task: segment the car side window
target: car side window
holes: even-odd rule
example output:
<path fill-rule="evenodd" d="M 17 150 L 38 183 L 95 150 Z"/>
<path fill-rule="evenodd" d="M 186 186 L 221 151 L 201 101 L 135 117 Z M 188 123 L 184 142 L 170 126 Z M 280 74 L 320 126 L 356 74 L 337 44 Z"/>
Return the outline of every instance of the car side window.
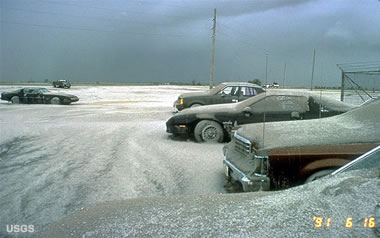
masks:
<path fill-rule="evenodd" d="M 32 89 L 25 89 L 23 90 L 24 94 L 31 94 L 32 93 Z"/>
<path fill-rule="evenodd" d="M 248 97 L 256 95 L 257 93 L 255 89 L 256 88 L 250 87 L 241 87 L 240 91 L 240 95 L 244 96 L 248 96 Z"/>
<path fill-rule="evenodd" d="M 228 86 L 230 87 L 225 87 L 224 89 L 219 92 L 219 94 L 230 94 L 232 90 L 232 87 Z"/>
<path fill-rule="evenodd" d="M 238 91 L 239 87 L 235 86 L 229 86 L 225 88 L 218 93 L 221 94 L 231 95 L 233 96 L 238 94 Z"/>
<path fill-rule="evenodd" d="M 302 96 L 283 96 L 280 95 L 276 96 L 269 96 L 258 102 L 250 106 L 255 110 L 253 111 L 262 112 L 301 112 L 301 113 L 305 112 L 309 110 L 308 104 L 308 100 L 306 97 Z"/>

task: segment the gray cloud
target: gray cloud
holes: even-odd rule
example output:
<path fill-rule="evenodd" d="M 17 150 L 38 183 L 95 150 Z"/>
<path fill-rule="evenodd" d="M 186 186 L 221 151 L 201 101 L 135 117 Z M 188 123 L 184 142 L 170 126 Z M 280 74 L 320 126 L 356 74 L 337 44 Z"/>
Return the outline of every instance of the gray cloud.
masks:
<path fill-rule="evenodd" d="M 307 86 L 311 76 L 311 61 L 313 48 L 317 49 L 316 81 L 331 85 L 338 85 L 340 78 L 337 63 L 379 60 L 380 34 L 377 24 L 380 20 L 380 2 L 373 0 L 356 1 L 352 0 L 315 0 L 303 1 L 299 0 L 279 1 L 272 0 L 238 1 L 176 1 L 172 0 L 160 1 L 143 0 L 139 1 L 106 0 L 88 1 L 38 0 L 34 1 L 18 0 L 1 0 L 1 7 L 1 66 L 1 81 L 19 81 L 66 78 L 76 81 L 160 82 L 169 81 L 189 82 L 194 81 L 208 82 L 211 50 L 211 31 L 213 8 L 217 7 L 217 24 L 215 78 L 219 82 L 227 80 L 239 80 L 246 81 L 255 78 L 265 79 L 265 54 L 269 54 L 269 81 L 282 81 L 284 64 L 287 63 L 287 84 L 295 86 Z"/>

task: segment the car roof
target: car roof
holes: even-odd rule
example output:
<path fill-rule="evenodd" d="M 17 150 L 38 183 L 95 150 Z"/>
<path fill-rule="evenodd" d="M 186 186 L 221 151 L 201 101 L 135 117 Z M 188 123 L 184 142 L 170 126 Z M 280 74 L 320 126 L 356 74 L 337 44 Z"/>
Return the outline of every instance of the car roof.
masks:
<path fill-rule="evenodd" d="M 224 83 L 220 83 L 227 86 L 244 86 L 257 87 L 261 88 L 261 86 L 258 86 L 260 85 L 244 82 L 222 82 Z"/>
<path fill-rule="evenodd" d="M 30 87 L 26 88 L 23 88 L 23 90 L 29 90 L 42 89 L 46 89 L 48 88 L 36 87 Z"/>
<path fill-rule="evenodd" d="M 323 94 L 319 94 L 310 92 L 295 91 L 280 89 L 273 89 L 271 90 L 270 90 L 255 96 L 243 101 L 238 104 L 240 108 L 245 107 L 250 105 L 256 101 L 258 101 L 265 97 L 272 96 L 301 96 L 309 98 L 311 97 L 313 98 L 315 102 L 319 103 L 324 106 L 329 106 L 330 109 L 334 109 L 338 111 L 342 111 L 340 110 L 346 111 L 346 110 L 354 108 L 355 106 L 348 103 L 342 102 L 328 97 Z"/>

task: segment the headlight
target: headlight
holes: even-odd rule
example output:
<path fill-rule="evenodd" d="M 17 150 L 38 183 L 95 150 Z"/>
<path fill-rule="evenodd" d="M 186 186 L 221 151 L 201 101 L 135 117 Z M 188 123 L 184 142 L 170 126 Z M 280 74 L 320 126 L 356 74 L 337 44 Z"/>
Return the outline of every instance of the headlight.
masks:
<path fill-rule="evenodd" d="M 184 101 L 183 98 L 180 98 L 179 100 L 179 104 L 182 105 Z"/>

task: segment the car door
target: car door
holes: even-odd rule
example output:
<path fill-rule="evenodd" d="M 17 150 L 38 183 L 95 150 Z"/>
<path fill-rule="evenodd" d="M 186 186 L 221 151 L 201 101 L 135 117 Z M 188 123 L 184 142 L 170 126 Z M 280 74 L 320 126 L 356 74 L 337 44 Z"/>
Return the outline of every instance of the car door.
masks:
<path fill-rule="evenodd" d="M 239 92 L 239 87 L 237 86 L 227 86 L 211 97 L 211 100 L 212 104 L 230 103 L 234 102 L 238 102 Z"/>
<path fill-rule="evenodd" d="M 33 103 L 33 89 L 27 88 L 25 89 L 23 89 L 22 98 L 23 103 L 24 103 L 28 104 Z"/>
<path fill-rule="evenodd" d="M 27 94 L 28 102 L 31 103 L 35 104 L 37 103 L 41 103 L 41 100 L 40 93 L 39 89 L 30 89 Z"/>

